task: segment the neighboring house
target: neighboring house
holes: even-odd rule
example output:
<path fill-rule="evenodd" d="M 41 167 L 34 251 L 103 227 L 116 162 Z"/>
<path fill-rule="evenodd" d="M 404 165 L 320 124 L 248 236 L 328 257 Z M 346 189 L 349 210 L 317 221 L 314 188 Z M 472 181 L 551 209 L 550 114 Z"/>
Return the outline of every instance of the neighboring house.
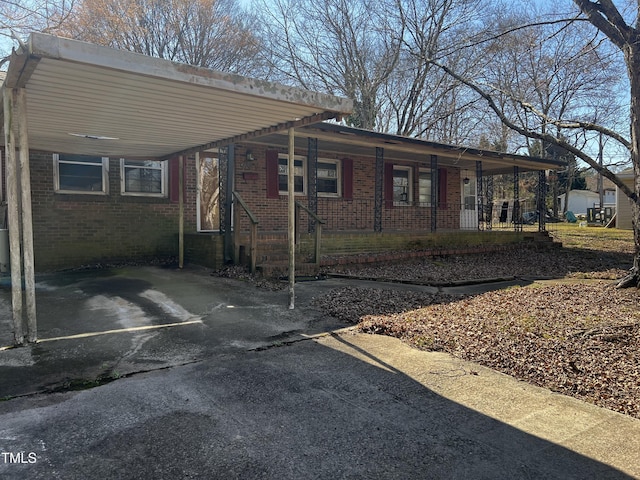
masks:
<path fill-rule="evenodd" d="M 348 113 L 352 103 L 339 98 L 215 72 L 48 35 L 34 34 L 29 41 L 30 51 L 14 54 L 2 92 L 26 91 L 35 269 L 51 270 L 90 265 L 186 256 L 186 260 L 217 267 L 237 256 L 240 245 L 249 250 L 249 217 L 240 206 L 239 197 L 258 222 L 262 244 L 285 243 L 287 228 L 287 196 L 288 128 L 295 128 L 295 197 L 323 222 L 327 253 L 372 251 L 382 244 L 399 249 L 441 233 L 489 230 L 502 219 L 499 207 L 492 205 L 491 175 L 555 169 L 561 164 L 548 160 L 452 146 L 319 122 Z M 301 209 L 297 231 L 300 236 L 315 230 L 316 222 Z M 517 194 L 515 190 L 508 217 L 512 232 L 518 230 Z M 258 259 L 267 260 L 266 245 Z M 9 197 L 3 188 L 2 200 Z"/>
<path fill-rule="evenodd" d="M 616 224 L 617 228 L 630 230 L 633 229 L 632 216 L 632 201 L 622 192 L 618 188 L 617 195 L 617 202 L 616 206 L 617 216 L 617 222 Z M 634 178 L 633 169 L 630 168 L 619 173 L 617 175 L 630 189 L 634 190 Z"/>
<path fill-rule="evenodd" d="M 569 201 L 565 211 L 570 211 L 577 215 L 586 215 L 588 209 L 597 208 L 600 202 L 600 197 L 598 193 L 588 190 L 571 190 L 569 194 Z M 609 192 L 605 192 L 604 203 L 604 207 L 615 207 L 615 193 L 613 195 Z M 560 210 L 564 212 L 565 210 L 565 202 L 566 194 L 563 194 L 558 197 L 560 204 Z"/>

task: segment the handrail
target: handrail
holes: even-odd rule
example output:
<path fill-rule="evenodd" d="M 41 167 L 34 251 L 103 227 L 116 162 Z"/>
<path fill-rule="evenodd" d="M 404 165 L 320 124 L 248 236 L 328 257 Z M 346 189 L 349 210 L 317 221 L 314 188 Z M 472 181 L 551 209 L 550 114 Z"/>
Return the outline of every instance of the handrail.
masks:
<path fill-rule="evenodd" d="M 256 270 L 257 254 L 257 230 L 259 222 L 255 216 L 250 210 L 238 192 L 232 191 L 233 196 L 244 210 L 249 218 L 251 223 L 250 230 L 250 272 L 254 274 Z M 234 263 L 238 264 L 240 255 L 240 246 L 239 209 L 235 208 L 234 211 L 234 230 L 233 234 L 234 252 Z"/>
<path fill-rule="evenodd" d="M 295 206 L 301 208 L 306 211 L 310 218 L 316 221 L 317 224 L 315 229 L 314 250 L 314 263 L 318 266 L 320 266 L 321 252 L 321 247 L 322 225 L 327 223 L 323 220 L 303 204 L 295 200 Z"/>
<path fill-rule="evenodd" d="M 252 212 L 250 210 L 240 195 L 237 191 L 233 191 L 233 196 L 237 199 L 239 203 L 247 214 L 252 224 L 258 224 L 259 222 Z"/>
<path fill-rule="evenodd" d="M 307 212 L 312 219 L 321 224 L 326 224 L 326 220 L 323 220 L 319 217 L 306 206 L 298 201 L 294 201 L 296 206 L 301 208 Z"/>

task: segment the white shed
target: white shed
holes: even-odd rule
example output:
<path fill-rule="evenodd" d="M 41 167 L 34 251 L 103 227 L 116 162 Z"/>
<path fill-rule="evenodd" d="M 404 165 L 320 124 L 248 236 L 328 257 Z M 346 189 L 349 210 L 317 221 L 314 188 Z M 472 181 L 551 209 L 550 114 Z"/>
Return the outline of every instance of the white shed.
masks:
<path fill-rule="evenodd" d="M 566 211 L 570 211 L 577 215 L 586 215 L 587 209 L 599 205 L 599 194 L 595 192 L 587 190 L 572 190 L 569 194 L 568 206 L 567 206 Z M 559 195 L 559 198 L 561 211 L 565 211 L 564 207 L 566 194 Z"/>

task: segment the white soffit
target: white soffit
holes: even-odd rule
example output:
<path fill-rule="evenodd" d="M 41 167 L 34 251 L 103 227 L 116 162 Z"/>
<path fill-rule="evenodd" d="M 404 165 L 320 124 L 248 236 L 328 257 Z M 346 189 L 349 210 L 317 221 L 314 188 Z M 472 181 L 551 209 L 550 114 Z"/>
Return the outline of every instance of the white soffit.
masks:
<path fill-rule="evenodd" d="M 12 58 L 7 77 L 10 87 L 25 87 L 27 94 L 28 126 L 30 149 L 69 153 L 87 153 L 104 156 L 159 157 L 290 122 L 300 121 L 308 117 L 321 116 L 328 118 L 349 113 L 353 107 L 350 100 L 214 71 L 48 35 L 32 34 L 29 41 L 29 52 L 21 52 Z M 110 138 L 86 138 L 81 135 Z"/>

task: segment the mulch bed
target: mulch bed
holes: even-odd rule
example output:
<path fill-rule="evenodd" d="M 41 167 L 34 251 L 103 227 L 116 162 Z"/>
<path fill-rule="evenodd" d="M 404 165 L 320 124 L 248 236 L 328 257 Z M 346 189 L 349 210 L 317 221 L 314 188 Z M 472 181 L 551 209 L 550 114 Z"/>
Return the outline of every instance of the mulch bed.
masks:
<path fill-rule="evenodd" d="M 466 297 L 350 287 L 335 290 L 314 300 L 317 306 L 330 314 L 359 325 L 359 331 L 394 336 L 422 350 L 444 351 L 464 359 L 476 362 L 526 381 L 640 419 L 640 310 L 638 306 L 638 290 L 617 290 L 608 282 L 594 284 L 565 284 L 509 289 Z"/>

